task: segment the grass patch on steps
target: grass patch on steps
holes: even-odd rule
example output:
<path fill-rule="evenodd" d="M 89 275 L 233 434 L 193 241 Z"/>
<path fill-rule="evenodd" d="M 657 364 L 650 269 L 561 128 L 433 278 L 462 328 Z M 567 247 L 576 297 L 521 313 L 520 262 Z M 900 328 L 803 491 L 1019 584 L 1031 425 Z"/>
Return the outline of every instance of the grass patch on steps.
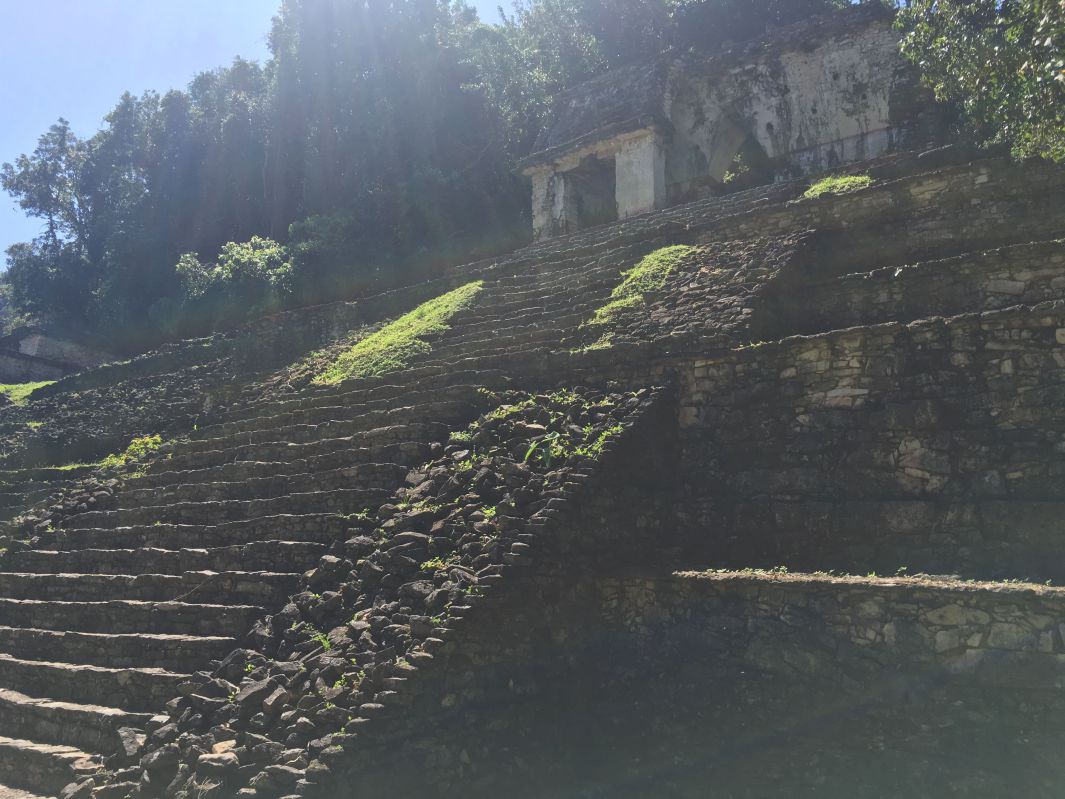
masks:
<path fill-rule="evenodd" d="M 327 369 L 316 376 L 311 382 L 318 385 L 333 385 L 348 379 L 376 376 L 405 368 L 416 355 L 429 352 L 432 347 L 423 337 L 448 330 L 450 320 L 455 314 L 469 306 L 483 287 L 483 281 L 474 281 L 426 302 L 345 350 Z"/>
<path fill-rule="evenodd" d="M 16 384 L 0 384 L 0 394 L 4 394 L 13 402 L 20 405 L 25 404 L 28 400 L 33 391 L 56 382 L 54 381 L 41 381 Z"/>
<path fill-rule="evenodd" d="M 643 304 L 647 293 L 659 290 L 664 286 L 667 278 L 696 248 L 688 245 L 674 245 L 659 249 L 645 256 L 640 262 L 630 269 L 622 273 L 622 280 L 612 291 L 610 301 L 596 311 L 590 320 L 584 324 L 590 326 L 603 326 L 611 324 L 620 314 Z M 605 343 L 598 348 L 610 345 Z"/>
<path fill-rule="evenodd" d="M 835 195 L 847 193 L 866 188 L 873 183 L 873 179 L 867 175 L 845 175 L 841 176 L 832 176 L 821 179 L 810 186 L 803 195 L 804 198 L 811 199 L 830 194 Z"/>
<path fill-rule="evenodd" d="M 99 463 L 87 462 L 75 462 L 54 466 L 47 467 L 59 471 L 73 471 L 75 470 L 99 466 Z M 112 458 L 117 456 L 108 456 Z"/>
<path fill-rule="evenodd" d="M 156 434 L 134 438 L 123 453 L 109 455 L 99 462 L 99 466 L 103 468 L 116 468 L 124 466 L 129 463 L 143 460 L 158 450 L 162 444 L 162 439 L 160 435 Z"/>

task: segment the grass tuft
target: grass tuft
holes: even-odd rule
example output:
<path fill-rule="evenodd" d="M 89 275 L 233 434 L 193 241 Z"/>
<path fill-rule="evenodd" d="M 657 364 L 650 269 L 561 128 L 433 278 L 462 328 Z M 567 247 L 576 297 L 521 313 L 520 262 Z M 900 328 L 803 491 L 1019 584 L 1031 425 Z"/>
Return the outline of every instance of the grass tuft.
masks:
<path fill-rule="evenodd" d="M 687 245 L 674 245 L 659 249 L 647 255 L 636 265 L 622 274 L 622 282 L 611 292 L 611 300 L 605 305 L 597 310 L 587 324 L 591 326 L 609 325 L 623 312 L 643 305 L 647 293 L 661 289 L 669 275 L 695 248 Z M 604 346 L 610 346 L 607 340 Z"/>
<path fill-rule="evenodd" d="M 45 386 L 50 385 L 56 381 L 41 381 L 18 384 L 0 384 L 0 394 L 5 394 L 13 402 L 20 405 L 25 404 L 28 400 L 30 395 L 34 391 Z"/>
<path fill-rule="evenodd" d="M 123 453 L 109 455 L 98 463 L 101 468 L 117 468 L 132 462 L 141 461 L 159 449 L 162 444 L 162 439 L 160 435 L 156 434 L 134 438 Z"/>
<path fill-rule="evenodd" d="M 873 183 L 873 179 L 867 175 L 846 175 L 842 176 L 832 176 L 824 178 L 811 185 L 803 195 L 804 198 L 810 199 L 819 197 L 828 194 L 842 194 L 866 188 Z"/>
<path fill-rule="evenodd" d="M 333 385 L 348 379 L 376 376 L 405 368 L 416 355 L 430 351 L 432 347 L 422 337 L 447 330 L 449 320 L 457 313 L 470 305 L 483 286 L 483 281 L 474 281 L 424 303 L 417 308 L 356 343 L 338 356 L 331 366 L 314 378 L 311 382 L 318 385 Z"/>

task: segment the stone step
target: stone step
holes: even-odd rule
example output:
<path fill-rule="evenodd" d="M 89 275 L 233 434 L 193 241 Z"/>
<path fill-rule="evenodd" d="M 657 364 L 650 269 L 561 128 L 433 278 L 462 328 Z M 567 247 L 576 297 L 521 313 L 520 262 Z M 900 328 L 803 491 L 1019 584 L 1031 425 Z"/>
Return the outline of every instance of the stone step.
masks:
<path fill-rule="evenodd" d="M 258 477 L 248 476 L 228 482 L 208 482 L 174 483 L 169 485 L 140 488 L 128 488 L 118 493 L 116 510 L 185 502 L 218 502 L 236 500 L 262 499 L 293 494 L 356 488 L 385 488 L 394 490 L 410 470 L 402 465 L 390 463 L 366 463 L 324 472 Z"/>
<path fill-rule="evenodd" d="M 784 308 L 791 330 L 804 335 L 852 327 L 952 316 L 964 313 L 997 310 L 1019 305 L 1031 306 L 1042 302 L 1058 300 L 1065 296 L 1065 283 L 1062 279 L 1063 241 L 1025 243 L 989 250 L 970 251 L 967 247 L 952 257 L 881 267 L 871 271 L 853 272 L 807 284 L 805 300 L 801 306 Z"/>
<path fill-rule="evenodd" d="M 128 480 L 125 485 L 127 490 L 187 483 L 232 482 L 242 480 L 317 473 L 354 467 L 364 464 L 398 464 L 408 468 L 421 464 L 431 458 L 430 444 L 412 441 L 402 443 L 342 450 L 324 455 L 287 462 L 277 461 L 240 461 L 202 468 L 181 471 L 160 469 Z M 170 461 L 163 461 L 161 466 L 169 465 Z"/>
<path fill-rule="evenodd" d="M 444 351 L 463 349 L 469 351 L 475 351 L 490 344 L 512 348 L 553 342 L 570 333 L 591 316 L 592 311 L 555 319 L 545 318 L 537 325 L 516 328 L 502 327 L 494 330 L 462 331 L 457 335 L 445 335 L 433 349 L 439 353 Z"/>
<path fill-rule="evenodd" d="M 465 403 L 477 400 L 477 386 L 459 385 L 431 391 L 412 389 L 395 396 L 370 399 L 354 405 L 346 403 L 319 404 L 309 407 L 299 407 L 276 413 L 269 413 L 227 421 L 201 428 L 193 438 L 214 438 L 264 430 L 282 429 L 302 425 L 318 426 L 324 423 L 347 421 L 382 413 L 402 413 L 407 409 L 430 408 L 449 402 Z M 396 409 L 397 399 L 401 399 L 404 407 Z"/>
<path fill-rule="evenodd" d="M 490 290 L 494 296 L 510 297 L 519 297 L 527 293 L 535 294 L 537 285 L 552 287 L 562 284 L 569 286 L 581 281 L 585 283 L 597 282 L 617 273 L 616 261 L 622 260 L 622 254 L 618 249 L 594 258 L 574 258 L 540 262 L 525 268 L 518 273 L 500 276 L 492 281 Z"/>
<path fill-rule="evenodd" d="M 0 736 L 0 797 L 7 799 L 27 799 L 35 795 L 55 797 L 77 774 L 94 772 L 98 766 L 98 756 L 84 751 L 74 746 L 47 744 L 21 739 Z M 25 793 L 6 796 L 4 786 L 23 787 L 32 790 L 33 794 Z"/>
<path fill-rule="evenodd" d="M 0 799 L 47 799 L 43 797 L 41 795 L 0 783 Z"/>
<path fill-rule="evenodd" d="M 482 362 L 508 355 L 519 360 L 525 353 L 541 349 L 556 350 L 561 346 L 561 335 L 553 334 L 545 340 L 538 340 L 534 342 L 509 342 L 503 339 L 453 346 L 449 344 L 436 348 L 427 355 L 421 365 L 428 366 L 435 364 L 450 364 L 458 362 Z"/>
<path fill-rule="evenodd" d="M 48 492 L 31 491 L 24 492 L 8 492 L 0 493 L 0 509 L 6 509 L 16 505 L 25 503 L 35 497 L 42 497 L 47 496 Z"/>
<path fill-rule="evenodd" d="M 237 639 L 233 637 L 130 633 L 122 634 L 92 633 L 0 626 L 0 652 L 23 657 L 117 668 L 144 667 L 162 667 L 181 672 L 190 672 L 203 668 L 210 660 L 222 658 L 236 647 Z"/>
<path fill-rule="evenodd" d="M 0 597 L 0 625 L 31 627 L 57 631 L 70 630 L 85 632 L 128 633 L 160 633 L 189 635 L 242 636 L 265 612 L 260 606 L 187 603 L 183 602 L 150 602 L 131 600 L 114 600 L 98 602 L 80 602 L 37 600 L 18 600 Z"/>
<path fill-rule="evenodd" d="M 436 371 L 445 371 L 457 364 L 468 365 L 472 364 L 499 365 L 518 362 L 528 365 L 535 365 L 539 359 L 548 357 L 557 348 L 534 348 L 517 350 L 504 348 L 494 349 L 489 352 L 473 355 L 461 352 L 443 356 L 436 352 L 429 353 L 427 359 L 418 365 L 425 370 Z"/>
<path fill-rule="evenodd" d="M 171 523 L 211 525 L 285 514 L 318 513 L 354 513 L 381 504 L 392 492 L 386 489 L 347 489 L 287 495 L 262 499 L 209 502 L 181 502 L 169 505 L 145 506 L 107 511 L 89 511 L 65 518 L 63 528 L 109 528 Z"/>
<path fill-rule="evenodd" d="M 31 599 L 61 601 L 103 601 L 111 599 L 127 599 L 143 601 L 172 601 L 193 598 L 197 601 L 222 604 L 231 603 L 272 606 L 299 589 L 299 574 L 262 571 L 192 571 L 179 574 L 142 573 L 138 574 L 0 572 L 0 595 L 13 599 Z"/>
<path fill-rule="evenodd" d="M 625 261 L 620 260 L 608 269 L 601 270 L 594 276 L 583 277 L 579 266 L 556 279 L 552 285 L 540 289 L 523 287 L 510 294 L 506 287 L 493 287 L 493 295 L 488 301 L 481 314 L 475 313 L 476 309 L 467 310 L 453 320 L 452 327 L 459 328 L 505 324 L 522 325 L 527 324 L 538 316 L 577 311 L 582 305 L 601 301 L 618 282 L 620 273 Z"/>
<path fill-rule="evenodd" d="M 600 279 L 589 285 L 578 285 L 576 280 L 569 281 L 554 294 L 542 294 L 532 291 L 528 297 L 501 301 L 492 305 L 490 309 L 479 314 L 469 311 L 452 322 L 452 329 L 459 333 L 490 333 L 495 330 L 506 329 L 522 329 L 544 325 L 552 320 L 564 318 L 580 318 L 592 308 L 602 304 L 619 281 L 620 270 L 615 268 L 610 276 Z"/>
<path fill-rule="evenodd" d="M 602 303 L 620 281 L 622 269 L 636 261 L 635 256 L 629 257 L 622 256 L 608 268 L 600 270 L 595 276 L 582 277 L 579 266 L 549 289 L 543 290 L 533 288 L 520 291 L 510 296 L 504 286 L 496 294 L 498 299 L 477 315 L 474 309 L 468 310 L 454 320 L 451 327 L 464 329 L 482 327 L 487 330 L 500 325 L 525 325 L 540 317 L 580 313 L 586 311 L 588 306 Z"/>
<path fill-rule="evenodd" d="M 30 696 L 46 696 L 52 700 L 94 704 L 140 712 L 161 711 L 166 702 L 177 695 L 177 685 L 189 676 L 160 668 L 117 668 L 24 659 L 7 654 L 0 654 L 0 686 Z"/>
<path fill-rule="evenodd" d="M 209 450 L 224 450 L 276 442 L 291 444 L 307 443 L 325 439 L 346 438 L 383 428 L 409 424 L 426 419 L 441 421 L 475 417 L 480 406 L 470 401 L 446 401 L 426 403 L 373 411 L 317 424 L 295 424 L 267 427 L 241 432 L 207 431 L 220 433 L 216 435 L 204 434 L 175 446 L 175 450 L 188 454 Z"/>
<path fill-rule="evenodd" d="M 500 388 L 509 382 L 508 374 L 501 370 L 460 370 L 428 379 L 410 370 L 399 373 L 391 373 L 380 377 L 352 379 L 333 386 L 307 386 L 282 392 L 273 391 L 269 400 L 257 399 L 229 410 L 225 417 L 230 422 L 253 417 L 271 415 L 320 406 L 341 406 L 356 407 L 378 399 L 401 398 L 415 386 L 421 390 L 440 389 L 462 384 Z"/>
<path fill-rule="evenodd" d="M 50 574 L 64 573 L 71 574 L 130 575 L 141 573 L 161 575 L 178 575 L 188 572 L 239 572 L 273 571 L 298 574 L 327 552 L 327 546 L 311 542 L 267 541 L 233 546 L 198 549 L 167 550 L 161 549 L 89 549 L 66 551 L 28 550 L 12 554 L 5 563 L 5 567 L 17 571 Z"/>
<path fill-rule="evenodd" d="M 341 438 L 327 438 L 301 443 L 275 441 L 256 444 L 238 444 L 225 448 L 189 450 L 183 449 L 155 468 L 170 470 L 200 469 L 240 461 L 269 461 L 290 462 L 328 455 L 341 451 L 353 450 L 411 442 L 425 442 L 442 440 L 457 426 L 457 422 L 427 421 L 410 424 L 387 426 Z M 154 468 L 149 467 L 150 474 Z"/>
<path fill-rule="evenodd" d="M 0 485 L 12 485 L 27 482 L 50 483 L 56 481 L 70 481 L 85 476 L 93 471 L 94 467 L 90 464 L 70 467 L 34 467 L 0 471 Z"/>
<path fill-rule="evenodd" d="M 46 489 L 30 491 L 24 493 L 6 494 L 0 495 L 0 512 L 5 513 L 9 519 L 22 510 L 44 502 L 57 495 L 62 487 L 58 486 L 53 489 Z"/>
<path fill-rule="evenodd" d="M 211 526 L 184 524 L 160 524 L 125 526 L 113 528 L 81 528 L 59 529 L 41 544 L 57 550 L 158 548 L 163 549 L 198 548 L 236 545 L 272 540 L 296 540 L 327 544 L 344 537 L 352 522 L 343 515 L 327 513 L 309 513 L 305 514 L 283 514 L 224 523 Z"/>
<path fill-rule="evenodd" d="M 0 687 L 0 735 L 40 742 L 75 747 L 94 752 L 110 752 L 117 743 L 116 731 L 121 727 L 143 728 L 152 714 L 131 712 L 112 707 L 66 702 L 30 696 Z"/>

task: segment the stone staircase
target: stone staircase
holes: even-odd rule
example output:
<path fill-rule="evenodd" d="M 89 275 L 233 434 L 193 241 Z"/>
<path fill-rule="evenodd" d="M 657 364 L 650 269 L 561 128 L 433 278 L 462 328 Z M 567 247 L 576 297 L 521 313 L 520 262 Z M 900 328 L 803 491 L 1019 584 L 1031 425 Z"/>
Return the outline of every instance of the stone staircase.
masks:
<path fill-rule="evenodd" d="M 447 379 L 409 389 L 382 381 L 364 387 L 319 391 L 235 409 L 231 416 L 168 445 L 115 495 L 113 507 L 74 514 L 33 548 L 7 554 L 0 579 L 0 783 L 56 793 L 75 773 L 97 768 L 100 755 L 117 749 L 119 728 L 141 728 L 175 696 L 190 673 L 229 652 L 257 619 L 278 606 L 297 588 L 300 575 L 348 533 L 351 515 L 376 507 L 400 485 L 410 466 L 428 458 L 433 444 L 474 418 L 487 400 L 472 387 Z M 477 386 L 492 382 L 490 373 Z"/>
<path fill-rule="evenodd" d="M 10 521 L 14 516 L 30 507 L 40 504 L 67 488 L 71 487 L 78 478 L 90 474 L 93 470 L 93 466 L 75 466 L 71 468 L 51 468 L 47 467 L 12 470 L 0 472 L 0 523 Z"/>
<path fill-rule="evenodd" d="M 249 378 L 230 392 L 224 411 L 198 414 L 192 402 L 178 408 L 189 433 L 169 442 L 105 504 L 66 516 L 28 548 L 6 554 L 0 579 L 0 783 L 55 795 L 73 774 L 97 769 L 101 755 L 121 750 L 119 728 L 148 729 L 194 674 L 231 652 L 262 617 L 275 612 L 301 587 L 301 576 L 348 537 L 362 511 L 374 511 L 402 485 L 409 469 L 438 455 L 449 433 L 464 426 L 491 404 L 480 390 L 531 381 L 541 388 L 575 384 L 586 376 L 642 387 L 672 373 L 680 390 L 681 471 L 694 476 L 676 498 L 674 526 L 688 537 L 669 548 L 686 552 L 672 567 L 865 568 L 859 545 L 826 564 L 818 561 L 853 516 L 844 499 L 862 492 L 915 509 L 930 493 L 907 493 L 861 459 L 873 444 L 920 434 L 924 403 L 976 396 L 981 385 L 946 381 L 917 367 L 932 362 L 934 331 L 946 328 L 968 341 L 981 323 L 953 318 L 976 311 L 1038 316 L 1037 304 L 1065 300 L 1060 216 L 1025 211 L 1060 197 L 1065 181 L 1029 168 L 954 164 L 941 174 L 914 162 L 890 182 L 848 196 L 795 202 L 803 185 L 785 184 L 692 204 L 525 248 L 512 256 L 459 269 L 453 281 L 484 279 L 483 291 L 409 368 L 400 373 L 328 387 L 281 388 Z M 717 306 L 696 299 L 683 307 L 684 334 L 632 341 L 614 351 L 570 353 L 576 330 L 608 299 L 622 272 L 659 247 L 685 242 L 703 247 L 705 273 L 715 270 L 714 252 L 735 241 L 812 230 L 814 245 L 777 270 L 740 271 Z M 11 457 L 0 512 L 12 515 L 59 493 L 83 473 L 31 466 Z M 1048 420 L 1036 413 L 983 431 L 1028 446 Z M 890 393 L 903 348 L 914 371 L 907 396 Z M 868 341 L 909 324 L 897 352 L 874 348 Z M 856 408 L 878 406 L 876 434 L 856 423 Z M 701 574 L 675 577 L 676 584 L 705 584 L 718 578 Z M 640 563 L 638 583 L 663 563 Z M 64 419 L 84 419 L 88 408 L 67 408 Z M 1028 573 L 992 574 L 976 569 L 973 577 L 1027 577 Z M 876 529 L 881 540 L 900 533 L 885 523 Z M 1028 369 L 1036 352 L 1021 352 L 1016 363 Z M 973 426 L 991 417 L 987 408 L 970 416 Z M 832 457 L 845 449 L 852 461 L 843 465 Z M 1009 333 L 991 346 L 1008 349 Z M 964 358 L 964 347 L 941 357 Z M 1002 384 L 1004 397 L 1020 384 Z M 849 249 L 865 239 L 867 251 Z"/>

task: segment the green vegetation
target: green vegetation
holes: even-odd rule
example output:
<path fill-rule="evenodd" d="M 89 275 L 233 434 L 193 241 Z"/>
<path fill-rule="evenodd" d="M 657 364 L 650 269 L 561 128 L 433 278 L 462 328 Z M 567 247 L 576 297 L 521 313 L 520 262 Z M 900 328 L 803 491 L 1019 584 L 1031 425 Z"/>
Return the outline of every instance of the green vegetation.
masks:
<path fill-rule="evenodd" d="M 99 130 L 80 137 L 61 119 L 40 136 L 36 148 L 0 168 L 0 183 L 27 214 L 41 221 L 42 235 L 9 248 L 2 290 L 5 323 L 51 322 L 137 347 L 230 323 L 275 307 L 335 299 L 424 277 L 427 270 L 517 243 L 525 231 L 528 192 L 511 167 L 528 152 L 561 92 L 612 67 L 694 49 L 704 54 L 850 3 L 842 0 L 520 0 L 499 24 L 485 24 L 467 4 L 402 2 L 370 7 L 350 0 L 274 0 L 280 8 L 268 33 L 269 58 L 263 65 L 242 59 L 195 76 L 184 90 L 121 96 Z M 1057 0 L 898 0 L 903 51 L 940 98 L 957 104 L 978 140 L 1009 142 L 1018 154 L 1065 158 L 1065 7 Z M 728 171 L 730 180 L 743 182 L 743 157 Z"/>
<path fill-rule="evenodd" d="M 116 468 L 121 467 L 129 463 L 140 462 L 158 450 L 162 444 L 162 439 L 160 435 L 156 434 L 134 438 L 123 453 L 109 455 L 98 464 L 103 468 Z"/>
<path fill-rule="evenodd" d="M 45 386 L 50 385 L 56 381 L 42 381 L 38 382 L 31 382 L 19 384 L 0 384 L 0 394 L 5 394 L 13 402 L 17 404 L 25 404 L 28 400 L 33 391 Z"/>
<path fill-rule="evenodd" d="M 329 640 L 327 635 L 308 622 L 296 622 L 294 621 L 290 627 L 290 631 L 294 631 L 301 629 L 307 633 L 311 639 L 315 641 L 327 651 L 332 650 L 332 644 Z"/>
<path fill-rule="evenodd" d="M 1065 161 L 1065 5 L 1058 0 L 910 0 L 901 8 L 896 22 L 903 31 L 902 53 L 921 69 L 925 83 L 933 89 L 938 99 L 957 104 L 971 133 L 980 141 L 1008 143 L 1018 156 L 1042 156 Z"/>
<path fill-rule="evenodd" d="M 601 326 L 611 324 L 621 312 L 643 305 L 647 293 L 661 289 L 670 273 L 688 257 L 696 248 L 686 245 L 674 245 L 659 249 L 647 255 L 635 266 L 623 273 L 621 283 L 612 291 L 610 301 L 598 310 L 586 324 L 590 326 Z"/>
<path fill-rule="evenodd" d="M 420 564 L 420 569 L 427 571 L 441 571 L 449 568 L 460 560 L 457 553 L 451 555 L 446 559 L 437 556 Z"/>
<path fill-rule="evenodd" d="M 873 179 L 866 175 L 842 175 L 840 176 L 831 176 L 821 179 L 810 186 L 803 195 L 804 198 L 812 199 L 828 194 L 838 195 L 866 188 L 873 183 Z"/>
<path fill-rule="evenodd" d="M 184 89 L 121 96 L 99 130 L 78 135 L 61 119 L 41 136 L 35 149 L 2 168 L 0 182 L 28 214 L 41 220 L 42 235 L 11 248 L 4 280 L 11 287 L 11 317 L 66 326 L 138 348 L 181 335 L 192 335 L 283 305 L 321 302 L 424 277 L 427 269 L 510 248 L 525 236 L 528 191 L 512 167 L 528 153 L 559 93 L 607 69 L 695 47 L 707 53 L 843 4 L 842 0 L 520 0 L 497 25 L 480 20 L 469 4 L 421 2 L 368 4 L 348 0 L 273 0 L 278 12 L 264 37 L 271 51 L 265 64 L 242 59 L 196 75 Z M 225 261 L 250 255 L 254 264 L 274 264 L 247 280 L 225 278 Z M 284 263 L 292 266 L 284 282 L 274 279 Z"/>
<path fill-rule="evenodd" d="M 619 424 L 610 427 L 604 430 L 589 444 L 575 448 L 576 453 L 594 458 L 598 458 L 601 454 L 605 444 L 623 432 L 623 427 Z"/>
<path fill-rule="evenodd" d="M 619 424 L 602 431 L 595 439 L 584 443 L 579 443 L 579 437 L 569 430 L 565 432 L 553 431 L 532 442 L 526 451 L 523 461 L 538 460 L 548 469 L 572 455 L 576 455 L 597 458 L 602 454 L 603 449 L 608 442 L 623 432 L 623 427 Z M 586 437 L 594 432 L 587 427 L 583 432 Z"/>
<path fill-rule="evenodd" d="M 74 463 L 64 464 L 59 466 L 51 467 L 58 470 L 67 471 L 71 471 L 88 467 L 94 467 L 100 465 L 95 463 L 75 462 Z M 116 456 L 108 456 L 112 458 Z"/>
<path fill-rule="evenodd" d="M 576 354 L 609 349 L 613 344 L 613 333 L 607 332 L 591 343 L 581 347 L 571 349 L 570 352 Z"/>
<path fill-rule="evenodd" d="M 182 287 L 181 304 L 195 306 L 197 314 L 210 316 L 212 328 L 228 319 L 259 315 L 283 306 L 291 292 L 292 266 L 288 251 L 284 246 L 271 239 L 255 236 L 243 243 L 229 242 L 223 245 L 215 263 L 202 263 L 196 253 L 186 253 L 177 260 L 176 271 Z"/>
<path fill-rule="evenodd" d="M 448 322 L 456 313 L 470 305 L 482 288 L 482 281 L 474 281 L 425 303 L 363 339 L 341 354 L 330 367 L 313 379 L 313 383 L 321 385 L 335 384 L 347 379 L 374 376 L 405 368 L 416 355 L 430 351 L 431 347 L 423 337 L 448 330 Z"/>

